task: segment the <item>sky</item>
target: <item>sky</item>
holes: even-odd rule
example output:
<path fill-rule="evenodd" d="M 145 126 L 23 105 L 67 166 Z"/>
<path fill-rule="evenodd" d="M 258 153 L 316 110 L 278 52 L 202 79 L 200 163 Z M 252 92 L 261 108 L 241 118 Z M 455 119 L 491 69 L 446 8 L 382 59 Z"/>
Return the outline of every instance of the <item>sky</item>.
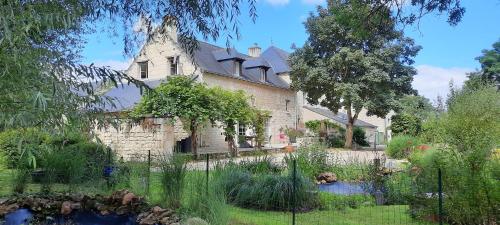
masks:
<path fill-rule="evenodd" d="M 500 0 L 461 0 L 466 9 L 465 14 L 461 22 L 456 26 L 450 26 L 446 21 L 446 15 L 431 14 L 423 18 L 418 25 L 409 26 L 405 28 L 405 34 L 415 40 L 422 48 L 415 60 L 415 66 L 418 72 L 414 78 L 413 87 L 422 95 L 432 100 L 436 99 L 437 95 L 446 96 L 451 79 L 455 86 L 461 86 L 466 79 L 466 73 L 479 69 L 480 65 L 475 58 L 480 55 L 482 49 L 490 49 L 492 44 L 500 38 Z M 303 24 L 310 13 L 315 11 L 318 4 L 325 5 L 325 0 L 257 0 L 257 11 L 258 17 L 254 24 L 245 12 L 241 17 L 239 26 L 241 34 L 240 40 L 231 40 L 231 46 L 246 54 L 248 48 L 256 42 L 263 50 L 272 45 L 291 52 L 290 48 L 293 43 L 298 47 L 302 46 L 308 37 Z M 105 34 L 97 32 L 86 37 L 88 42 L 82 52 L 84 63 L 94 63 L 100 66 L 109 66 L 116 69 L 126 69 L 132 60 L 122 55 L 123 41 Z M 226 39 L 222 38 L 215 42 L 209 41 L 220 46 L 226 46 Z"/>

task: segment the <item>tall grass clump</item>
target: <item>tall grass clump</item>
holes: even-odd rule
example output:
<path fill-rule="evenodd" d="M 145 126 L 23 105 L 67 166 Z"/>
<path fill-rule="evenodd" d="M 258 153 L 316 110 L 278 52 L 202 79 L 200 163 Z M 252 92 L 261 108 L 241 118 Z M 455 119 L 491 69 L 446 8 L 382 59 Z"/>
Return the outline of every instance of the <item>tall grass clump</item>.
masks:
<path fill-rule="evenodd" d="M 286 211 L 291 210 L 293 197 L 292 196 L 294 184 L 292 170 L 285 174 L 278 173 L 260 174 L 253 174 L 244 169 L 236 167 L 226 167 L 223 171 L 219 172 L 216 179 L 216 185 L 219 189 L 224 191 L 229 203 L 244 208 L 249 208 L 263 210 L 269 210 Z M 298 171 L 295 179 L 296 207 L 302 210 L 310 210 L 318 207 L 318 197 L 315 192 L 316 188 L 312 182 Z"/>
<path fill-rule="evenodd" d="M 385 151 L 387 155 L 391 157 L 391 158 L 400 159 L 407 158 L 412 152 L 419 143 L 418 139 L 414 137 L 406 135 L 400 135 L 392 138 L 387 147 Z"/>
<path fill-rule="evenodd" d="M 229 221 L 229 207 L 226 202 L 226 198 L 223 190 L 220 190 L 214 182 L 210 181 L 207 188 L 206 178 L 207 179 L 205 172 L 193 172 L 188 175 L 185 180 L 185 184 L 183 193 L 183 202 L 181 210 L 186 217 L 199 217 L 211 224 L 216 225 L 226 225 Z M 211 176 L 209 179 L 213 179 Z"/>
<path fill-rule="evenodd" d="M 160 158 L 160 175 L 162 194 L 162 200 L 167 207 L 175 208 L 179 208 L 181 206 L 182 192 L 184 184 L 184 180 L 186 175 L 186 164 L 187 160 L 186 156 L 174 153 L 170 155 L 165 155 Z"/>
<path fill-rule="evenodd" d="M 327 147 L 321 143 L 315 143 L 307 146 L 301 146 L 297 151 L 290 155 L 285 158 L 289 167 L 291 167 L 292 160 L 294 159 L 296 160 L 297 168 L 300 168 L 301 173 L 308 178 L 313 179 L 322 172 L 328 171 L 328 154 L 326 150 Z"/>

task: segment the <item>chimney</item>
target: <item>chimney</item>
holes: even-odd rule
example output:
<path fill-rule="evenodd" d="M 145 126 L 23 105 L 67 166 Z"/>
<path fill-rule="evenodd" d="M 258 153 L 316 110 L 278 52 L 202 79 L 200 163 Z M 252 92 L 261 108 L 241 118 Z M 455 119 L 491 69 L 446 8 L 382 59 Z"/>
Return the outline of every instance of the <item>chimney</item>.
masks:
<path fill-rule="evenodd" d="M 254 44 L 252 47 L 248 48 L 248 55 L 252 57 L 259 57 L 261 53 L 261 48 L 257 45 L 259 44 L 255 43 Z"/>

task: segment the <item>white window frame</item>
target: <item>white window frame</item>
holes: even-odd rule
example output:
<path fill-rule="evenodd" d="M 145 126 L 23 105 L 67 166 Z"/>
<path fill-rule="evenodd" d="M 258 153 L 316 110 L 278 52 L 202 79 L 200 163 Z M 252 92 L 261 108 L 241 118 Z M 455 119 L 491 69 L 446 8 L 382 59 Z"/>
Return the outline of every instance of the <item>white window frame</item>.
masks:
<path fill-rule="evenodd" d="M 240 75 L 241 77 L 242 69 L 242 63 L 240 61 L 236 60 L 235 59 L 234 66 L 234 75 L 239 77 Z"/>
<path fill-rule="evenodd" d="M 179 60 L 180 62 L 179 56 L 171 56 L 173 57 L 168 57 L 169 71 L 170 75 L 178 75 L 179 73 Z M 174 67 L 175 65 L 175 69 Z M 173 71 L 174 69 L 174 73 Z"/>
<path fill-rule="evenodd" d="M 149 78 L 149 74 L 148 72 L 149 68 L 148 61 L 144 61 L 142 62 L 137 62 L 139 69 L 139 75 L 141 79 L 145 79 Z M 145 65 L 145 71 L 143 71 L 143 65 Z M 143 77 L 143 72 L 146 75 L 144 76 Z"/>

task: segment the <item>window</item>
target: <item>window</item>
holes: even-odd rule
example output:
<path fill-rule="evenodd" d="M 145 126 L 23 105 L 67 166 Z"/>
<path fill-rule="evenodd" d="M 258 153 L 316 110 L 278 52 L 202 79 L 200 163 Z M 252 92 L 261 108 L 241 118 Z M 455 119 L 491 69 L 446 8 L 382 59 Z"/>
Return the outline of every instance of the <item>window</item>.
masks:
<path fill-rule="evenodd" d="M 138 63 L 140 74 L 141 79 L 144 79 L 148 78 L 148 62 L 146 61 L 144 62 L 138 62 Z"/>
<path fill-rule="evenodd" d="M 290 100 L 286 99 L 285 102 L 285 110 L 288 111 L 288 105 L 289 107 Z"/>
<path fill-rule="evenodd" d="M 234 75 L 237 76 L 241 76 L 242 69 L 241 66 L 241 62 L 237 60 L 236 60 L 234 64 L 235 64 L 234 69 Z"/>
<path fill-rule="evenodd" d="M 260 78 L 262 82 L 266 82 L 267 80 L 267 69 L 265 68 L 260 68 Z"/>
<path fill-rule="evenodd" d="M 239 124 L 238 127 L 238 135 L 241 136 L 246 136 L 246 128 L 245 124 Z"/>
<path fill-rule="evenodd" d="M 180 72 L 178 70 L 179 60 L 179 56 L 175 57 L 169 57 L 168 59 L 170 67 L 170 75 L 176 75 Z"/>

